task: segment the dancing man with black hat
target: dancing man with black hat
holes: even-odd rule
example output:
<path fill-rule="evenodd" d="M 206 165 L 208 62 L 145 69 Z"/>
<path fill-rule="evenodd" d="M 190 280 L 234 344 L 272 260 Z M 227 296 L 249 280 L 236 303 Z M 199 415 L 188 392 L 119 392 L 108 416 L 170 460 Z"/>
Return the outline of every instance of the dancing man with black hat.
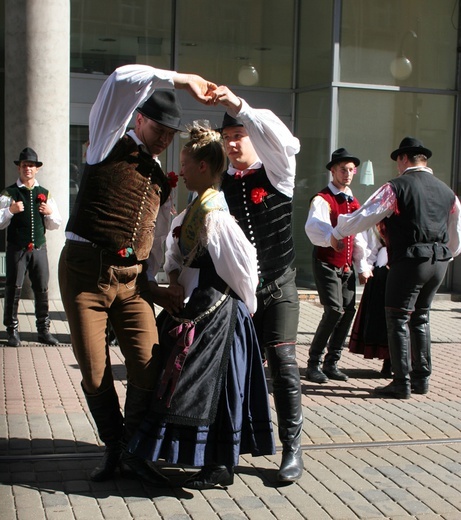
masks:
<path fill-rule="evenodd" d="M 429 313 L 433 299 L 444 278 L 450 259 L 461 252 L 461 204 L 453 191 L 443 182 L 436 178 L 426 162 L 433 154 L 421 141 L 413 137 L 405 137 L 401 142 L 399 148 L 391 153 L 391 159 L 396 161 L 399 176 L 378 189 L 357 212 L 339 217 L 337 226 L 333 231 L 332 246 L 341 250 L 343 237 L 366 230 L 379 222 L 384 226 L 389 268 L 385 294 L 385 308 L 388 338 L 393 375 L 393 380 L 390 384 L 373 390 L 377 396 L 407 399 L 411 397 L 411 393 L 426 394 L 429 390 L 429 381 L 431 373 L 431 349 Z"/>
<path fill-rule="evenodd" d="M 146 273 L 146 261 L 150 255 L 155 235 L 166 236 L 168 229 L 157 233 L 158 215 L 169 199 L 170 187 L 168 179 L 160 167 L 158 157 L 171 143 L 175 134 L 181 127 L 181 108 L 176 99 L 174 88 L 185 89 L 196 99 L 205 104 L 211 101 L 211 93 L 216 86 L 197 75 L 183 74 L 142 65 L 127 65 L 119 68 L 105 81 L 91 110 L 89 122 L 89 144 L 86 167 L 74 208 L 66 229 L 67 240 L 60 259 L 59 278 L 62 297 L 70 328 L 73 348 L 82 374 L 82 388 L 101 439 L 106 447 L 103 459 L 90 476 L 92 480 L 101 481 L 112 477 L 119 466 L 155 485 L 165 485 L 168 481 L 154 466 L 129 454 L 123 448 L 146 414 L 149 407 L 156 378 L 151 360 L 153 347 L 158 341 L 152 295 Z M 112 372 L 106 336 L 108 320 L 114 328 L 127 370 L 127 387 L 124 417 L 121 412 Z M 179 310 L 184 296 L 172 290 L 167 307 Z M 125 131 L 136 110 L 134 130 Z M 161 220 L 169 226 L 168 215 Z"/>
<path fill-rule="evenodd" d="M 254 109 L 223 85 L 215 91 L 215 102 L 223 104 L 226 108 L 221 131 L 230 165 L 221 185 L 230 210 L 257 252 L 259 283 L 257 290 L 258 307 L 253 318 L 260 346 L 264 352 L 270 371 L 280 439 L 283 446 L 282 459 L 277 479 L 282 482 L 294 482 L 301 477 L 303 470 L 301 439 L 303 423 L 300 376 L 296 358 L 296 347 L 299 312 L 299 303 L 293 264 L 295 254 L 292 233 L 292 203 L 296 170 L 296 155 L 300 148 L 299 141 L 272 111 L 264 109 Z"/>
<path fill-rule="evenodd" d="M 330 244 L 331 236 L 339 215 L 351 213 L 361 206 L 353 195 L 350 186 L 360 160 L 352 155 L 343 147 L 332 153 L 331 161 L 325 166 L 331 173 L 331 180 L 326 188 L 313 197 L 305 227 L 305 232 L 314 245 L 313 254 L 313 273 L 320 301 L 325 309 L 310 346 L 306 376 L 308 381 L 321 384 L 331 380 L 345 381 L 349 378 L 337 366 L 355 314 L 356 286 L 355 268 L 358 271 L 360 282 L 364 283 L 371 274 L 366 260 L 366 241 L 362 235 L 346 238 L 343 251 L 337 253 Z M 325 349 L 327 350 L 321 367 L 322 359 Z"/>
<path fill-rule="evenodd" d="M 62 220 L 57 206 L 49 191 L 38 183 L 35 176 L 43 164 L 38 158 L 37 153 L 29 146 L 20 153 L 18 160 L 13 162 L 18 166 L 19 178 L 15 183 L 4 190 L 0 196 L 0 229 L 7 228 L 6 273 L 4 313 L 4 324 L 7 330 L 7 346 L 21 347 L 19 331 L 18 308 L 23 284 L 26 272 L 28 273 L 34 295 L 36 323 L 39 342 L 50 345 L 58 345 L 58 341 L 49 331 L 50 326 L 48 293 L 49 269 L 45 234 L 47 230 L 58 229 Z"/>

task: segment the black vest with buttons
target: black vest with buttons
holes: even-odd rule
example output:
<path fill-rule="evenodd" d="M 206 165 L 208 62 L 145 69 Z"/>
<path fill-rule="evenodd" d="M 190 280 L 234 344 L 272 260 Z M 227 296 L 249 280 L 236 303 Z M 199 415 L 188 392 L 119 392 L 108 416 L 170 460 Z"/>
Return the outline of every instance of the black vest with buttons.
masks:
<path fill-rule="evenodd" d="M 455 194 L 447 185 L 425 170 L 414 170 L 390 181 L 397 197 L 397 210 L 388 218 L 384 220 L 388 244 L 389 265 L 403 258 L 431 258 L 435 260 L 447 260 L 452 256 L 447 244 L 449 236 L 447 226 L 449 215 L 455 201 Z"/>
<path fill-rule="evenodd" d="M 292 233 L 292 199 L 281 193 L 271 184 L 263 167 L 254 172 L 239 178 L 224 173 L 224 177 L 221 188 L 224 193 L 231 213 L 235 218 L 249 240 L 256 247 L 258 262 L 258 272 L 263 286 L 279 277 L 293 262 L 295 255 Z M 261 189 L 268 194 L 261 197 Z"/>
<path fill-rule="evenodd" d="M 4 194 L 10 197 L 17 202 L 22 201 L 24 205 L 24 211 L 14 215 L 8 227 L 7 236 L 7 242 L 15 245 L 21 248 L 28 248 L 32 243 L 35 249 L 44 245 L 46 241 L 45 234 L 46 230 L 44 221 L 45 217 L 38 210 L 40 203 L 37 196 L 40 194 L 44 195 L 48 199 L 49 192 L 41 186 L 36 186 L 30 190 L 24 186 L 20 187 L 15 184 L 5 189 Z"/>

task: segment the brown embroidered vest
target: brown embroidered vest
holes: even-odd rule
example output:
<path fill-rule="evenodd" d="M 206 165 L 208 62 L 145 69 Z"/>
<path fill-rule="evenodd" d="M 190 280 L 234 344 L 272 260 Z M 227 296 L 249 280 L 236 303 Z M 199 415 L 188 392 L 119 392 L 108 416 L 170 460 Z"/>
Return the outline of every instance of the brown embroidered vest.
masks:
<path fill-rule="evenodd" d="M 169 183 L 158 163 L 146 153 L 140 150 L 131 137 L 125 135 L 114 147 L 107 158 L 98 164 L 86 166 L 82 182 L 73 211 L 66 229 L 112 252 L 125 256 L 122 252 L 131 249 L 139 262 L 147 259 L 153 243 L 155 224 L 159 208 L 168 198 L 170 191 Z"/>

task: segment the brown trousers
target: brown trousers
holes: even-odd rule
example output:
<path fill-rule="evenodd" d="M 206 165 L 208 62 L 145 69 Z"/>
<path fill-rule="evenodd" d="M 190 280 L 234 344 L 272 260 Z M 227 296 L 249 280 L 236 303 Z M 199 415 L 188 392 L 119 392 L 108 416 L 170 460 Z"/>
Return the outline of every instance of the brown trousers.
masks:
<path fill-rule="evenodd" d="M 128 382 L 139 388 L 148 390 L 152 389 L 155 383 L 153 366 L 151 361 L 153 347 L 158 341 L 158 336 L 153 305 L 143 264 L 116 255 L 91 244 L 67 240 L 59 261 L 59 282 L 63 304 L 70 328 L 73 350 L 81 372 L 83 389 L 89 394 L 98 394 L 110 388 L 114 383 L 106 332 L 109 319 L 116 334 L 121 351 L 125 359 Z"/>

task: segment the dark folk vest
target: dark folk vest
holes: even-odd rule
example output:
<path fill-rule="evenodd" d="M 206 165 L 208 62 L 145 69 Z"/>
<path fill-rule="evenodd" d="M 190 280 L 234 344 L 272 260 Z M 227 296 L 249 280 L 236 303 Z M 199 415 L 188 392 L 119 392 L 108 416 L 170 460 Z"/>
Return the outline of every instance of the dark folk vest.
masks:
<path fill-rule="evenodd" d="M 86 165 L 82 182 L 73 211 L 66 229 L 109 251 L 125 256 L 132 254 L 140 261 L 147 259 L 153 243 L 155 224 L 159 208 L 168 198 L 170 191 L 169 183 L 158 163 L 148 154 L 140 150 L 132 138 L 125 135 L 114 147 L 107 158 L 99 164 Z"/>
<path fill-rule="evenodd" d="M 35 249 L 44 245 L 46 241 L 45 234 L 46 230 L 45 225 L 45 216 L 39 213 L 38 209 L 41 202 L 39 195 L 47 201 L 50 192 L 41 186 L 36 186 L 31 189 L 24 187 L 19 187 L 15 184 L 5 189 L 4 194 L 10 197 L 17 202 L 22 201 L 24 205 L 24 211 L 14 215 L 8 227 L 7 236 L 7 242 L 21 248 L 32 248 L 31 243 Z"/>
<path fill-rule="evenodd" d="M 281 193 L 271 184 L 263 167 L 250 174 L 238 178 L 225 173 L 221 188 L 224 193 L 231 213 L 235 218 L 249 240 L 256 247 L 258 262 L 258 272 L 262 286 L 278 278 L 293 262 L 295 255 L 292 233 L 292 199 Z"/>
<path fill-rule="evenodd" d="M 348 267 L 352 266 L 353 246 L 354 236 L 350 236 L 343 239 L 345 246 L 341 252 L 337 252 L 331 247 L 324 247 L 316 246 L 313 251 L 314 257 L 338 268 Z M 330 208 L 330 216 L 331 224 L 334 228 L 337 224 L 338 216 L 342 214 L 348 214 L 353 212 L 361 206 L 355 196 L 351 202 L 347 201 L 342 194 L 334 195 L 330 189 L 326 187 L 317 194 L 327 202 Z"/>
<path fill-rule="evenodd" d="M 447 185 L 426 171 L 415 170 L 389 181 L 395 191 L 397 199 L 397 210 L 390 217 L 385 219 L 385 224 L 389 258 L 389 264 L 404 258 L 431 258 L 435 260 L 448 260 L 452 255 L 447 245 L 448 241 L 448 219 L 455 200 L 455 194 Z"/>

